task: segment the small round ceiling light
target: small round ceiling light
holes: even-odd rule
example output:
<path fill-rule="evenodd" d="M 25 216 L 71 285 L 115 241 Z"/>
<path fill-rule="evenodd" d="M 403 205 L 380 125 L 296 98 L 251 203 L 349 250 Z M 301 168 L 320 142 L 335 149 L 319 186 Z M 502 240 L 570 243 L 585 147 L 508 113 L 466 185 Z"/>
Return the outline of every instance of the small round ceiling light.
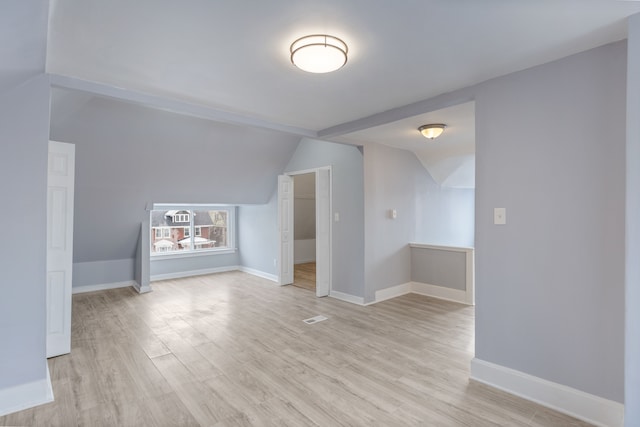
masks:
<path fill-rule="evenodd" d="M 345 42 L 338 38 L 330 35 L 319 34 L 305 36 L 298 39 L 293 42 L 290 47 L 291 57 L 291 62 L 297 67 L 304 71 L 312 73 L 328 73 L 339 69 L 345 65 L 347 61 L 348 48 Z"/>
<path fill-rule="evenodd" d="M 442 134 L 446 126 L 445 124 L 428 124 L 419 127 L 418 130 L 425 138 L 433 140 Z"/>

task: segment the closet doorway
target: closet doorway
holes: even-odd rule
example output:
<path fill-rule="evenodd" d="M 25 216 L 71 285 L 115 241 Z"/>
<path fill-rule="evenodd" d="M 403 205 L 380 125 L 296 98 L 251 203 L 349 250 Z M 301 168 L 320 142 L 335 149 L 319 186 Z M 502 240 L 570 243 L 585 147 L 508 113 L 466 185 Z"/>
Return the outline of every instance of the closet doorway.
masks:
<path fill-rule="evenodd" d="M 294 286 L 310 290 L 316 292 L 316 196 L 315 191 L 316 181 L 315 172 L 292 176 L 294 184 Z"/>
<path fill-rule="evenodd" d="M 329 296 L 331 289 L 331 166 L 303 171 L 293 172 L 278 177 L 278 219 L 279 237 L 278 280 L 281 285 L 293 284 L 314 291 L 317 297 Z"/>

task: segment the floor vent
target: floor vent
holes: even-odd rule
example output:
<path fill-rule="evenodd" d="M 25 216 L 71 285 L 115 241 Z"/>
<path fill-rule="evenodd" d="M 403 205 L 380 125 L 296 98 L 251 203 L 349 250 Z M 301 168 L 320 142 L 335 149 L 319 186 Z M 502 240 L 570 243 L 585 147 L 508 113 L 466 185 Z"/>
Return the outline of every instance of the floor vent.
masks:
<path fill-rule="evenodd" d="M 317 315 L 317 316 L 307 319 L 306 319 L 302 321 L 308 324 L 313 324 L 329 319 L 326 317 L 321 315 Z"/>

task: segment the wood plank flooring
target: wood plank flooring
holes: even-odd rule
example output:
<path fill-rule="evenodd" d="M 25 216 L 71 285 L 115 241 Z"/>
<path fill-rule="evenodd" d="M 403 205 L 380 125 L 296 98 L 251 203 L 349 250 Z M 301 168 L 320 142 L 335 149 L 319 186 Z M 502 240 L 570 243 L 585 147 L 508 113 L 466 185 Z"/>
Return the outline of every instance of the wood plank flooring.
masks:
<path fill-rule="evenodd" d="M 474 308 L 411 294 L 364 308 L 330 298 L 317 298 L 305 290 L 290 286 L 282 287 L 240 271 L 153 283 L 153 292 L 141 295 L 129 288 L 74 295 L 73 305 L 72 353 L 48 360 L 56 402 L 1 417 L 0 425 L 55 426 L 446 426 L 583 426 L 587 424 L 510 395 L 468 380 L 470 359 L 473 355 Z M 302 320 L 322 313 L 329 319 L 309 326 Z"/>
<path fill-rule="evenodd" d="M 308 263 L 294 264 L 294 286 L 313 291 L 314 293 L 316 290 L 316 262 L 310 262 Z"/>

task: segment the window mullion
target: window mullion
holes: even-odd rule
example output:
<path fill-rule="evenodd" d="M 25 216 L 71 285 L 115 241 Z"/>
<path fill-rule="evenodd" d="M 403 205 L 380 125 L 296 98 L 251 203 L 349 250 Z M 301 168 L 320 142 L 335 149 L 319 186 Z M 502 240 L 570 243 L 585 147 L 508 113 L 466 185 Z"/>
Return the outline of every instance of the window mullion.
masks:
<path fill-rule="evenodd" d="M 190 239 L 191 245 L 190 243 L 190 248 L 191 252 L 196 250 L 195 245 L 195 237 L 194 221 L 195 211 L 193 210 L 189 210 L 190 225 Z"/>

